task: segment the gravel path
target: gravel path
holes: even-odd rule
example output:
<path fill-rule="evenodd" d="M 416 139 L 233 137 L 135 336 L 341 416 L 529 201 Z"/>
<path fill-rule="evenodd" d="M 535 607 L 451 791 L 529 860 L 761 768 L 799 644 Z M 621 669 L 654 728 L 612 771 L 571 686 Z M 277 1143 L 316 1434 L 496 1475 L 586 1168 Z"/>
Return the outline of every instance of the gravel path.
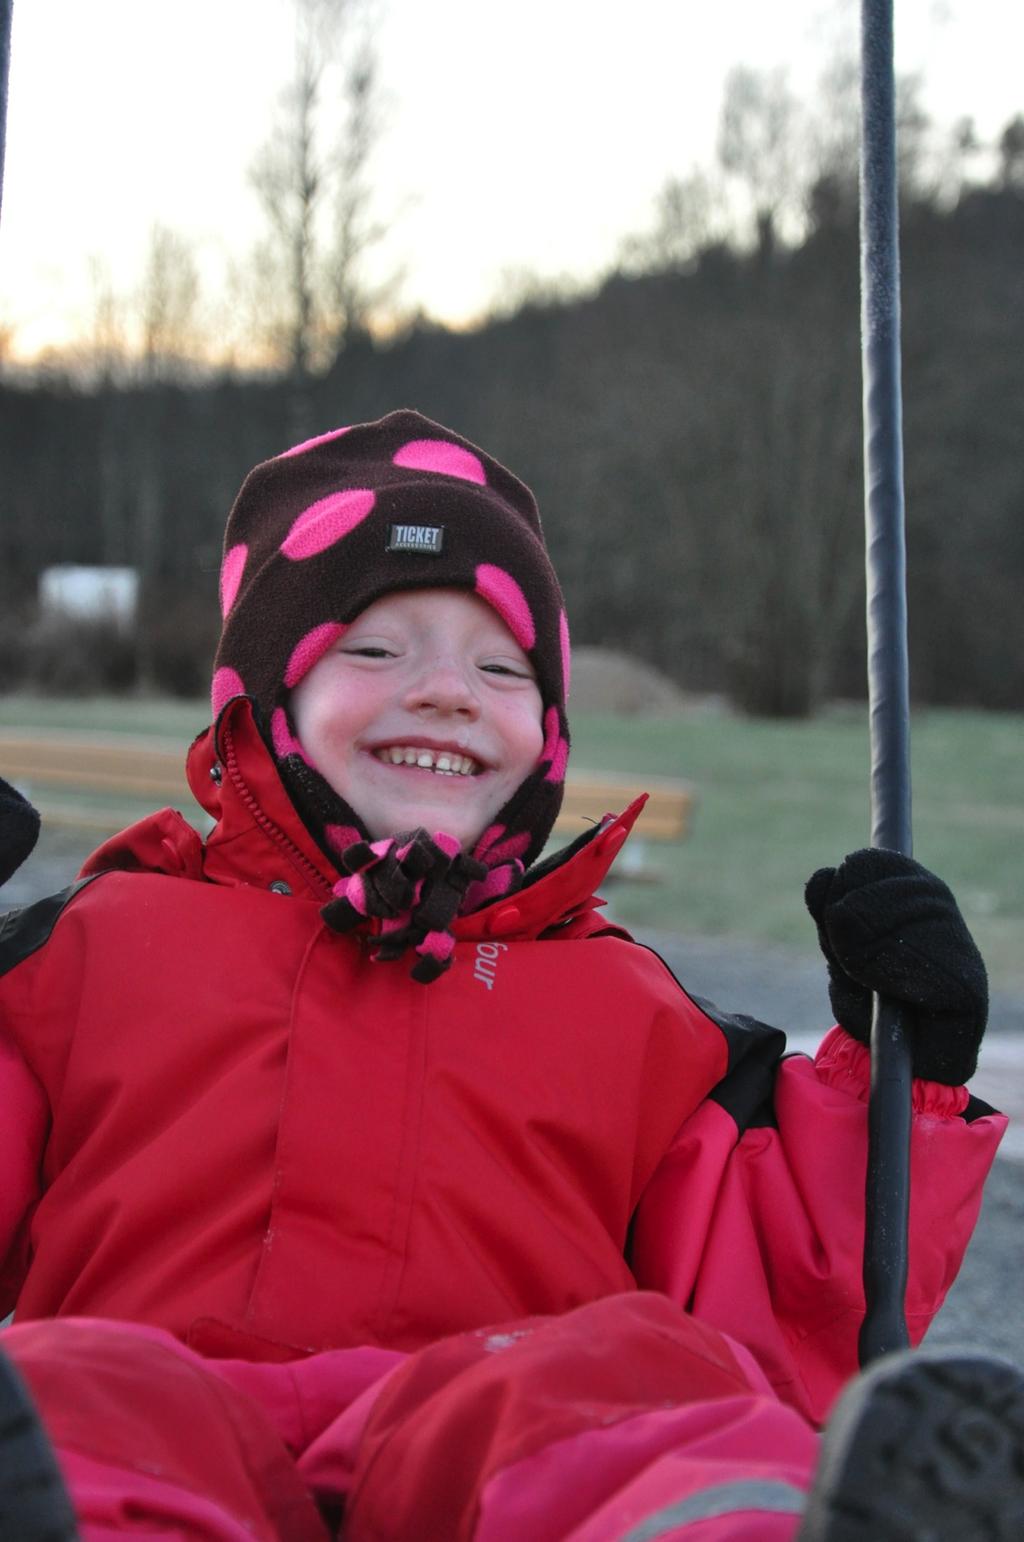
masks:
<path fill-rule="evenodd" d="M 810 1047 L 831 1020 L 823 966 L 816 955 L 739 943 L 728 939 L 684 937 L 664 932 L 638 931 L 638 939 L 657 949 L 687 989 L 710 998 L 724 1009 L 744 1011 L 782 1027 L 795 1036 L 798 1048 Z M 961 1273 L 928 1337 L 931 1344 L 971 1344 L 1008 1355 L 1024 1366 L 1024 1165 L 1020 1161 L 999 1159 L 988 1182 L 981 1217 Z M 43 834 L 35 853 L 0 895 L 0 912 L 65 887 L 92 844 L 66 830 L 52 830 Z M 1024 998 L 994 996 L 988 1042 L 1011 1048 L 1024 1033 Z M 1015 1099 L 1024 1097 L 1024 1067 L 1014 1073 Z M 608 911 L 614 915 L 614 890 Z M 995 1100 L 987 1086 L 984 1094 Z"/>

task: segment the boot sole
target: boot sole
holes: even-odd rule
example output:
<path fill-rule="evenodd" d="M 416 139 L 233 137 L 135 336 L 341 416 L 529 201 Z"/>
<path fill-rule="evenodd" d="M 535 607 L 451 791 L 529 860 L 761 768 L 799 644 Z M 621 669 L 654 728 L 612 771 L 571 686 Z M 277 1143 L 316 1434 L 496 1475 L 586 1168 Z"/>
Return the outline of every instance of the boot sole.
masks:
<path fill-rule="evenodd" d="M 1024 1376 L 1011 1364 L 982 1354 L 917 1351 L 884 1358 L 857 1380 L 841 1399 L 825 1431 L 822 1455 L 797 1542 L 1020 1542 L 1024 1537 Z"/>
<path fill-rule="evenodd" d="M 0 1542 L 78 1542 L 79 1534 L 72 1506 L 53 1451 L 25 1385 L 8 1358 L 0 1352 Z"/>

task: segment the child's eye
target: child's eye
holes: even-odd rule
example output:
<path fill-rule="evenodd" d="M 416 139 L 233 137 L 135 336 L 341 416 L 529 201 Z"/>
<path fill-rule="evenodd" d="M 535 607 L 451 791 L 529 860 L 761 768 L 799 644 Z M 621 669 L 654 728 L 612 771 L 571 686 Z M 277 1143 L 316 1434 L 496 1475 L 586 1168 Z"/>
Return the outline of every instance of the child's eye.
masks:
<path fill-rule="evenodd" d="M 532 674 L 526 668 L 518 668 L 509 664 L 493 662 L 481 665 L 481 671 L 526 680 L 533 680 Z"/>
<path fill-rule="evenodd" d="M 351 656 L 359 656 L 371 658 L 390 658 L 396 656 L 391 652 L 383 647 L 372 645 L 350 647 L 342 651 Z"/>

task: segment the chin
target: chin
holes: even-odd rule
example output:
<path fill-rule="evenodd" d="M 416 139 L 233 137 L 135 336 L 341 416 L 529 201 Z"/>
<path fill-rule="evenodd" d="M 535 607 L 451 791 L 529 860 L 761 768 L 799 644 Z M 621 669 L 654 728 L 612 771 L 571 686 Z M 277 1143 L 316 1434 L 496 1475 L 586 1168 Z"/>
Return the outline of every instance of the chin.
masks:
<path fill-rule="evenodd" d="M 479 833 L 475 824 L 469 832 L 460 822 L 452 820 L 441 815 L 428 816 L 416 820 L 416 824 L 426 828 L 429 834 L 441 831 L 457 840 L 464 851 L 469 852 L 476 843 Z"/>
<path fill-rule="evenodd" d="M 486 827 L 486 820 L 482 824 L 477 821 L 468 826 L 463 819 L 453 818 L 450 813 L 442 809 L 405 806 L 400 809 L 369 816 L 360 813 L 372 839 L 386 839 L 398 833 L 423 827 L 431 834 L 441 830 L 459 842 L 464 851 L 470 851 Z"/>

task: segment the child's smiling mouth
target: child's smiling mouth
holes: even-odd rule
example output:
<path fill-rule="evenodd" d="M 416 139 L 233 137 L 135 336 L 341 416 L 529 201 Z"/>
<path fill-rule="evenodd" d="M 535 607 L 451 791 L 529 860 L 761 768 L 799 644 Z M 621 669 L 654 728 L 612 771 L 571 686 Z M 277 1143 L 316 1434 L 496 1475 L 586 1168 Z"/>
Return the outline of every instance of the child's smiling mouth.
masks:
<path fill-rule="evenodd" d="M 375 748 L 372 752 L 375 758 L 387 764 L 411 766 L 443 776 L 478 776 L 484 768 L 480 763 L 464 753 L 446 749 L 431 749 L 426 747 L 396 744 Z"/>

